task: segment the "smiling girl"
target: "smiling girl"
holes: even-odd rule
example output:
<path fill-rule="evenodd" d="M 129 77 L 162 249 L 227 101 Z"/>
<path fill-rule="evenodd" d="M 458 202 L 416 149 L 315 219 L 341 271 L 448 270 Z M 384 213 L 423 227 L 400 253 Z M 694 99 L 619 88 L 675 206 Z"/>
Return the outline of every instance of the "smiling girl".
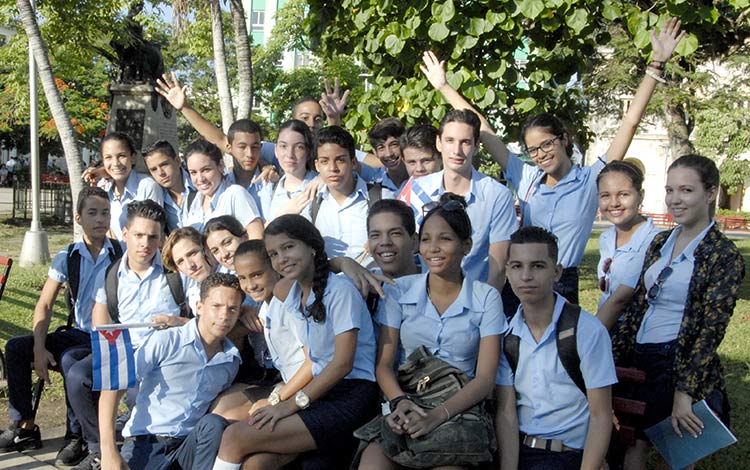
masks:
<path fill-rule="evenodd" d="M 670 164 L 667 177 L 665 202 L 677 225 L 673 230 L 659 233 L 648 248 L 640 279 L 631 302 L 613 336 L 613 348 L 617 365 L 630 365 L 646 372 L 646 381 L 636 390 L 633 398 L 646 403 L 646 411 L 638 429 L 636 445 L 628 450 L 625 462 L 625 469 L 645 469 L 646 437 L 642 430 L 670 416 L 675 433 L 681 437 L 684 431 L 694 438 L 701 433 L 703 423 L 692 411 L 692 404 L 704 399 L 725 424 L 729 425 L 729 403 L 725 388 L 722 368 L 717 350 L 721 343 L 734 308 L 744 273 L 744 262 L 738 249 L 718 228 L 713 219 L 720 180 L 718 169 L 712 160 L 698 155 L 685 155 Z"/>
<path fill-rule="evenodd" d="M 200 231 L 209 220 L 222 215 L 230 215 L 239 220 L 248 237 L 252 239 L 262 238 L 263 230 L 263 225 L 257 205 L 248 192 L 242 186 L 229 184 L 224 175 L 224 166 L 222 154 L 218 147 L 203 139 L 198 139 L 187 148 L 185 158 L 188 171 L 192 182 L 199 193 L 188 209 L 186 225 L 190 225 Z"/>
<path fill-rule="evenodd" d="M 654 226 L 650 219 L 639 214 L 639 209 L 643 200 L 643 174 L 636 166 L 628 162 L 615 161 L 606 165 L 597 178 L 599 194 L 599 211 L 614 225 L 602 233 L 599 239 L 600 260 L 598 266 L 599 285 L 601 292 L 597 317 L 609 330 L 613 327 L 617 319 L 630 302 L 639 279 L 646 250 L 654 237 L 661 230 Z"/>

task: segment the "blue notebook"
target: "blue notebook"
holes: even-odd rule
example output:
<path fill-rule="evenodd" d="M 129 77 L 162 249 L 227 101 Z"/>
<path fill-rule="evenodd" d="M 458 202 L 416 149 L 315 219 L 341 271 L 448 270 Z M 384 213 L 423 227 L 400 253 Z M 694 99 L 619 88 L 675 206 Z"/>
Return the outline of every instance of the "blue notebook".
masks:
<path fill-rule="evenodd" d="M 704 400 L 693 404 L 693 411 L 704 424 L 703 432 L 696 439 L 684 431 L 681 439 L 674 431 L 670 417 L 645 430 L 646 434 L 668 464 L 674 469 L 682 469 L 715 452 L 736 442 L 736 438 L 731 432 L 710 409 Z"/>

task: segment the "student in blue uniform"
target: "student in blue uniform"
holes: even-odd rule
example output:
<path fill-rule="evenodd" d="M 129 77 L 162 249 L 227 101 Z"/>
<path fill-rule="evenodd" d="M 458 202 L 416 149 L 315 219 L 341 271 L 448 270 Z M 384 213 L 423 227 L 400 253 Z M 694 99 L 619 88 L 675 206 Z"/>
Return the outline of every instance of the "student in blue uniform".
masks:
<path fill-rule="evenodd" d="M 394 279 L 402 276 L 419 273 L 420 269 L 415 262 L 415 252 L 418 246 L 418 239 L 412 210 L 404 202 L 394 199 L 383 199 L 375 203 L 369 210 L 367 220 L 368 242 L 368 250 L 381 272 L 385 275 Z"/>
<path fill-rule="evenodd" d="M 557 240 L 551 233 L 539 227 L 523 227 L 511 236 L 507 272 L 511 287 L 522 303 L 510 323 L 510 329 L 504 340 L 504 352 L 498 373 L 496 429 L 502 462 L 500 467 L 527 470 L 569 469 L 600 470 L 608 447 L 612 424 L 611 385 L 617 382 L 609 336 L 601 322 L 583 310 L 574 324 L 575 333 L 567 328 L 558 332 L 558 322 L 565 309 L 578 308 L 569 304 L 552 289 L 562 270 L 558 262 Z M 578 369 L 570 372 L 563 364 L 557 344 L 574 334 L 574 350 L 580 361 Z M 574 375 L 580 375 L 581 383 L 573 382 Z M 510 346 L 514 342 L 516 346 L 514 353 Z"/>
<path fill-rule="evenodd" d="M 613 327 L 621 314 L 631 301 L 634 291 L 639 279 L 646 251 L 654 237 L 661 230 L 654 226 L 650 219 L 639 214 L 639 210 L 643 200 L 643 175 L 639 168 L 626 161 L 615 161 L 606 165 L 600 173 L 597 179 L 599 195 L 599 210 L 613 225 L 602 233 L 599 239 L 600 259 L 598 265 L 599 286 L 602 293 L 596 317 L 609 329 Z"/>
<path fill-rule="evenodd" d="M 220 265 L 218 268 L 220 272 L 234 273 L 234 254 L 240 244 L 248 239 L 247 234 L 243 228 L 242 223 L 233 216 L 229 215 L 223 215 L 210 220 L 204 227 L 203 234 L 206 251 L 211 254 Z"/>
<path fill-rule="evenodd" d="M 378 383 L 386 398 L 391 404 L 391 412 L 385 420 L 396 432 L 409 434 L 413 439 L 427 435 L 438 426 L 483 400 L 493 389 L 500 354 L 501 336 L 507 327 L 499 292 L 491 286 L 468 276 L 461 268 L 463 259 L 471 250 L 472 225 L 464 208 L 465 204 L 462 198 L 446 192 L 441 198 L 439 205 L 426 214 L 419 233 L 419 249 L 428 270 L 427 274 L 418 274 L 397 278 L 395 287 L 386 286 L 386 299 L 380 303 L 377 318 L 380 328 L 377 370 Z M 397 381 L 394 366 L 403 363 L 408 356 L 420 346 L 425 346 L 431 353 L 465 373 L 472 380 L 442 405 L 431 410 L 423 410 L 407 396 Z M 389 459 L 378 442 L 371 442 L 363 454 L 359 469 L 396 469 L 400 467 Z"/>
<path fill-rule="evenodd" d="M 136 353 L 135 366 L 139 388 L 131 415 L 123 430 L 125 440 L 121 452 L 123 459 L 132 470 L 177 468 L 186 470 L 210 468 L 216 456 L 221 439 L 221 433 L 228 423 L 218 415 L 206 413 L 214 398 L 230 386 L 239 368 L 240 354 L 226 336 L 238 320 L 244 295 L 235 276 L 223 273 L 213 273 L 202 282 L 200 300 L 197 305 L 197 317 L 182 327 L 151 332 Z"/>
<path fill-rule="evenodd" d="M 32 386 L 32 367 L 39 378 L 49 382 L 49 366 L 59 366 L 63 352 L 72 347 L 88 345 L 90 341 L 92 298 L 95 280 L 99 272 L 105 270 L 122 249 L 105 236 L 110 226 L 110 206 L 107 193 L 102 189 L 95 187 L 84 187 L 78 195 L 75 220 L 83 229 L 83 239 L 57 254 L 53 260 L 48 272 L 48 276 L 34 310 L 32 336 L 21 336 L 10 339 L 6 346 L 9 411 L 14 426 L 0 434 L 0 451 L 22 450 L 40 448 L 42 444 L 39 429 L 33 418 L 31 390 Z M 70 284 L 72 268 L 67 265 L 70 259 L 79 259 L 77 286 L 67 286 L 77 294 L 72 300 L 73 328 L 48 333 L 57 294 L 65 283 Z M 81 436 L 81 427 L 71 409 L 66 395 L 67 414 L 66 443 L 57 456 L 56 461 L 63 465 L 76 465 L 85 455 L 85 442 Z"/>
<path fill-rule="evenodd" d="M 409 176 L 406 170 L 399 141 L 405 130 L 403 123 L 396 118 L 390 117 L 379 121 L 368 133 L 368 139 L 375 155 L 383 166 L 377 169 L 374 181 L 381 184 L 386 198 L 395 198 L 398 194 Z"/>
<path fill-rule="evenodd" d="M 606 163 L 623 159 L 658 81 L 663 79 L 665 65 L 684 33 L 679 32 L 680 22 L 674 18 L 666 22 L 660 34 L 651 33 L 652 59 L 619 130 L 605 154 L 585 168 L 573 163 L 573 139 L 561 120 L 550 113 L 543 113 L 527 120 L 521 132 L 522 147 L 536 166 L 527 165 L 516 155 L 509 151 L 486 119 L 482 117 L 482 142 L 495 161 L 499 163 L 510 186 L 514 189 L 520 205 L 522 226 L 530 225 L 543 227 L 555 234 L 560 240 L 560 262 L 564 269 L 556 290 L 573 303 L 578 303 L 578 268 L 591 232 L 597 208 L 596 176 Z M 457 109 L 473 109 L 469 102 L 447 83 L 443 64 L 432 52 L 425 52 L 421 68 L 433 86 Z"/>
<path fill-rule="evenodd" d="M 128 205 L 133 201 L 138 201 L 150 199 L 161 205 L 164 201 L 162 191 L 158 184 L 148 176 L 134 171 L 135 160 L 137 153 L 132 139 L 126 134 L 119 132 L 108 133 L 102 140 L 101 149 L 103 168 L 109 181 L 105 183 L 109 186 L 108 191 L 111 208 L 110 235 L 118 240 L 122 240 L 122 228 L 125 223 Z"/>
<path fill-rule="evenodd" d="M 177 327 L 188 320 L 180 316 L 180 307 L 175 301 L 169 288 L 159 252 L 163 240 L 166 217 L 163 207 L 151 200 L 133 202 L 129 206 L 123 236 L 127 249 L 120 261 L 116 273 L 118 284 L 116 292 L 120 322 L 146 322 L 156 319 Z M 114 422 L 118 392 L 100 392 L 98 415 L 96 396 L 92 389 L 92 358 L 89 347 L 84 353 L 79 349 L 70 350 L 63 358 L 63 367 L 70 378 L 66 383 L 66 389 L 71 397 L 71 403 L 82 426 L 90 453 L 82 463 L 80 468 L 97 468 L 100 458 L 114 458 L 117 453 L 114 436 Z M 102 270 L 96 280 L 94 292 L 90 292 L 94 301 L 92 312 L 92 322 L 93 326 L 112 323 L 109 311 L 106 284 L 106 271 Z M 142 343 L 149 329 L 135 329 L 131 331 L 132 346 L 137 349 Z"/>
<path fill-rule="evenodd" d="M 263 459 L 265 453 L 289 455 L 312 451 L 320 453 L 346 455 L 356 446 L 351 433 L 377 412 L 378 391 L 374 375 L 375 337 L 369 312 L 360 294 L 350 281 L 330 273 L 322 237 L 310 222 L 298 215 L 285 215 L 273 221 L 266 229 L 265 244 L 274 269 L 285 278 L 276 285 L 274 295 L 286 309 L 292 309 L 295 328 L 311 359 L 313 380 L 291 398 L 257 410 L 248 422 L 235 423 L 226 430 L 214 469 L 239 469 L 243 459 Z"/>
<path fill-rule="evenodd" d="M 216 270 L 215 260 L 205 252 L 203 236 L 198 231 L 191 227 L 182 227 L 171 232 L 161 250 L 163 267 L 173 272 L 179 272 L 184 276 L 185 294 L 192 312 L 197 312 L 197 303 L 200 298 L 200 283 Z"/>
<path fill-rule="evenodd" d="M 164 206 L 167 216 L 167 233 L 186 225 L 185 220 L 187 213 L 188 201 L 197 195 L 194 187 L 186 170 L 181 167 L 179 158 L 175 150 L 167 140 L 160 140 L 151 145 L 144 153 L 144 161 L 153 179 L 162 187 Z"/>
<path fill-rule="evenodd" d="M 418 178 L 441 170 L 442 166 L 440 154 L 436 147 L 437 133 L 437 129 L 431 125 L 416 125 L 406 129 L 399 140 L 402 156 L 407 173 L 409 177 Z"/>
<path fill-rule="evenodd" d="M 738 249 L 718 228 L 713 218 L 720 180 L 719 171 L 712 159 L 696 155 L 687 155 L 679 158 L 670 165 L 667 175 L 665 203 L 678 226 L 657 235 L 647 250 L 641 276 L 631 303 L 613 335 L 615 357 L 619 365 L 634 366 L 646 373 L 646 381 L 636 388 L 633 398 L 646 403 L 646 411 L 638 429 L 636 445 L 627 452 L 625 461 L 626 469 L 645 469 L 647 442 L 642 430 L 670 416 L 676 435 L 697 437 L 704 425 L 691 409 L 695 402 L 705 399 L 716 415 L 728 426 L 730 408 L 718 351 L 735 306 L 745 272 L 744 261 Z"/>
<path fill-rule="evenodd" d="M 240 221 L 249 238 L 254 239 L 262 238 L 263 226 L 259 207 L 249 193 L 242 187 L 233 183 L 223 174 L 224 168 L 223 158 L 220 149 L 206 140 L 199 139 L 192 143 L 185 151 L 185 161 L 192 182 L 199 194 L 195 198 L 189 208 L 185 223 L 201 231 L 207 222 L 213 218 L 224 215 L 231 215 Z"/>

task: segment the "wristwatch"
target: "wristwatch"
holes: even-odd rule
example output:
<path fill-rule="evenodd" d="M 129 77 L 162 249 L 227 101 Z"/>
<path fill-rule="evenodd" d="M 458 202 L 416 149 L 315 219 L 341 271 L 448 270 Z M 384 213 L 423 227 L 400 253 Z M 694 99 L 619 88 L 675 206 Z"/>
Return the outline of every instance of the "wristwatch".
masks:
<path fill-rule="evenodd" d="M 295 398 L 295 404 L 301 409 L 306 409 L 310 404 L 310 399 L 308 395 L 301 390 L 296 393 Z"/>
<path fill-rule="evenodd" d="M 273 390 L 269 395 L 267 399 L 269 404 L 273 406 L 274 406 L 281 402 L 281 398 L 278 390 Z"/>

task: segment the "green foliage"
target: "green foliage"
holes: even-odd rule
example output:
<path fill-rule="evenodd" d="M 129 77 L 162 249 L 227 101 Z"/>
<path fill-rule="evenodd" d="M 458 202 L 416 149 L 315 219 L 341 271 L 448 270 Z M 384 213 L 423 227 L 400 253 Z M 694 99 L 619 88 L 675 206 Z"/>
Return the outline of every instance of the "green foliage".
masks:
<path fill-rule="evenodd" d="M 310 0 L 310 14 L 304 22 L 314 50 L 327 57 L 337 54 L 349 54 L 374 74 L 374 89 L 366 92 L 348 114 L 346 124 L 352 130 L 365 129 L 386 116 L 401 117 L 407 125 L 438 122 L 448 108 L 418 70 L 423 51 L 430 49 L 447 61 L 449 81 L 491 118 L 500 122 L 511 137 L 517 137 L 522 121 L 529 116 L 545 110 L 553 110 L 572 125 L 573 129 L 584 142 L 588 134 L 584 126 L 585 106 L 579 91 L 566 87 L 572 77 L 586 70 L 586 58 L 593 54 L 595 47 L 609 39 L 601 32 L 605 11 L 612 15 L 613 1 L 561 0 L 550 2 L 535 0 L 476 1 L 472 2 L 414 0 L 398 2 L 375 0 L 334 2 L 330 0 Z M 518 62 L 514 53 L 526 47 L 530 50 L 527 60 Z"/>

